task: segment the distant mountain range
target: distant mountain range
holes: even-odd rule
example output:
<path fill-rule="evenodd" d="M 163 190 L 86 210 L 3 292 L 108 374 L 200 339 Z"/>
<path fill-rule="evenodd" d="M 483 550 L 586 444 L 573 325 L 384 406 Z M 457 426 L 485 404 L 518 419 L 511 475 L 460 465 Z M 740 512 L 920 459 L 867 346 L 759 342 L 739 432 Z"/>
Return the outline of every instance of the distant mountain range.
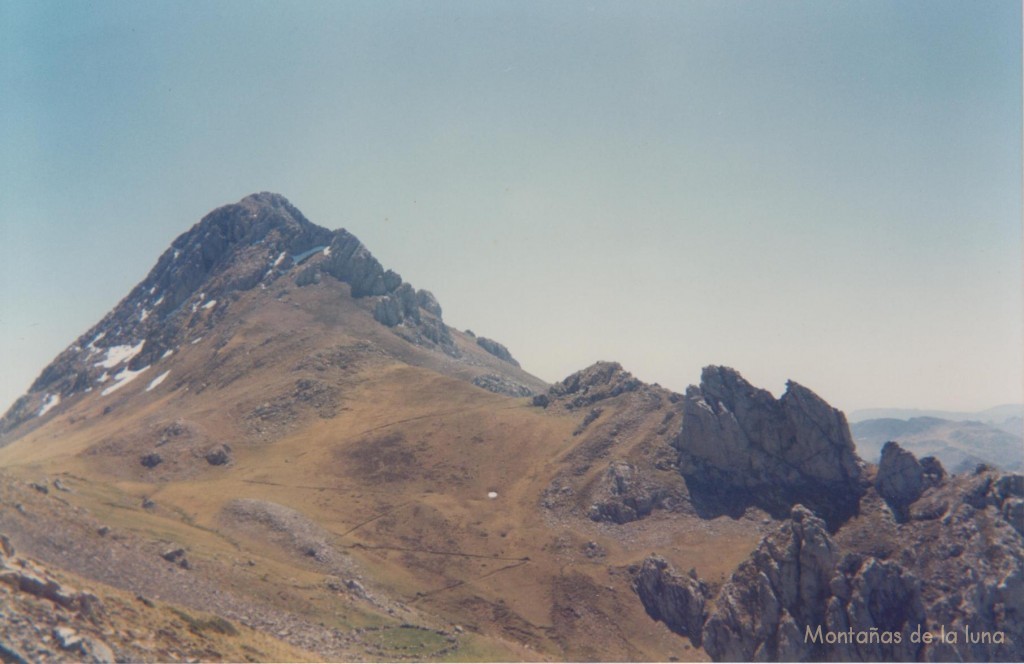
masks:
<path fill-rule="evenodd" d="M 1004 404 L 980 411 L 957 411 L 885 408 L 864 409 L 851 412 L 848 416 L 848 420 L 851 424 L 867 420 L 878 419 L 898 419 L 907 420 L 920 417 L 928 417 L 954 421 L 971 421 L 980 422 L 1020 435 L 1024 424 L 1024 404 Z"/>
<path fill-rule="evenodd" d="M 1005 470 L 1018 471 L 1024 468 L 1024 438 L 1022 434 L 1022 405 L 1008 404 L 977 412 L 962 412 L 903 409 L 875 409 L 856 411 L 850 415 L 851 429 L 860 457 L 877 464 L 884 444 L 891 440 L 899 442 L 903 447 L 918 456 L 933 456 L 939 459 L 947 470 L 954 473 L 970 471 L 982 463 L 999 467 Z"/>

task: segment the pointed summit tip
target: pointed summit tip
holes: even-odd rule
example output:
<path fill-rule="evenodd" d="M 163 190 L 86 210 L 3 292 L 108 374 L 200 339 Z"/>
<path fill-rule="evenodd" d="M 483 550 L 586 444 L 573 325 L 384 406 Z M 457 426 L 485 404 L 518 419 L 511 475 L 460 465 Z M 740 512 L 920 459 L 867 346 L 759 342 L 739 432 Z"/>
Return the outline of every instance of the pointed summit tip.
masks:
<path fill-rule="evenodd" d="M 254 205 L 278 207 L 293 207 L 288 199 L 279 193 L 263 191 L 250 194 L 239 201 L 239 204 L 246 205 Z"/>

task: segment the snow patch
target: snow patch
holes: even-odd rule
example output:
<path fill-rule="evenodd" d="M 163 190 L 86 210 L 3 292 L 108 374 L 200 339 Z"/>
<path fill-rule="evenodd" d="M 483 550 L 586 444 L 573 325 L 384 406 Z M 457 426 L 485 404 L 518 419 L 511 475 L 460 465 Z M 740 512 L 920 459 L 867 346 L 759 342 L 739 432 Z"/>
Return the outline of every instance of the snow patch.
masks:
<path fill-rule="evenodd" d="M 106 396 L 118 390 L 132 381 L 151 367 L 147 366 L 135 371 L 126 368 L 114 376 L 116 382 L 112 385 L 106 388 L 101 392 L 101 396 Z"/>
<path fill-rule="evenodd" d="M 174 353 L 174 349 L 169 349 L 163 353 L 160 359 L 162 360 L 165 359 L 170 356 Z"/>
<path fill-rule="evenodd" d="M 331 254 L 331 250 L 330 245 L 323 250 L 323 255 L 326 256 L 330 256 Z"/>
<path fill-rule="evenodd" d="M 494 491 L 490 491 L 489 493 L 488 491 L 487 497 L 492 500 L 497 498 L 498 497 L 498 493 Z"/>
<path fill-rule="evenodd" d="M 163 294 L 153 303 L 154 308 L 158 306 L 164 301 L 165 297 Z"/>
<path fill-rule="evenodd" d="M 104 371 L 104 372 L 97 380 L 98 383 L 102 383 L 106 382 L 109 378 L 108 372 Z"/>
<path fill-rule="evenodd" d="M 202 341 L 203 337 L 199 337 L 192 341 L 191 340 L 191 344 L 194 345 Z"/>
<path fill-rule="evenodd" d="M 145 339 L 134 346 L 126 345 L 114 346 L 107 349 L 105 359 L 95 364 L 94 366 L 101 366 L 107 369 L 110 369 L 122 363 L 130 360 L 140 353 L 145 343 Z"/>
<path fill-rule="evenodd" d="M 283 262 L 287 255 L 287 252 L 281 252 L 281 253 L 276 259 L 273 264 L 273 268 L 278 266 Z"/>
<path fill-rule="evenodd" d="M 143 308 L 142 312 L 140 315 L 140 322 L 144 322 L 148 317 L 150 313 L 148 309 L 144 308 Z"/>
<path fill-rule="evenodd" d="M 41 407 L 37 415 L 41 417 L 58 405 L 59 405 L 61 399 L 59 394 L 48 394 Z"/>
<path fill-rule="evenodd" d="M 145 391 L 150 392 L 162 383 L 168 376 L 171 370 L 168 370 L 158 376 L 151 381 Z"/>
<path fill-rule="evenodd" d="M 217 300 L 215 299 L 208 302 L 201 307 L 205 310 L 207 310 L 212 308 L 217 305 Z"/>

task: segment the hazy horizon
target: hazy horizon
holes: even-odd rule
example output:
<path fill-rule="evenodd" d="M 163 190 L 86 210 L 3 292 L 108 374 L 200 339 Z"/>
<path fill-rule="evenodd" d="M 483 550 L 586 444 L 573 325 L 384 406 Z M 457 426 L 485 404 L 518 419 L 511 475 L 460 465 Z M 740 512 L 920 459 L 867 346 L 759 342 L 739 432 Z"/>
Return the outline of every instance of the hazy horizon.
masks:
<path fill-rule="evenodd" d="M 796 380 L 844 411 L 884 408 L 971 411 L 1024 401 L 1021 242 L 1021 16 L 1018 2 L 546 3 L 36 3 L 0 2 L 0 132 L 0 238 L 5 246 L 0 293 L 0 406 L 5 411 L 47 364 L 140 282 L 169 243 L 212 209 L 265 189 L 283 194 L 315 224 L 354 232 L 384 265 L 438 296 L 449 325 L 504 342 L 526 370 L 552 383 L 598 360 L 615 360 L 642 379 L 682 392 L 708 363 L 733 366 L 754 384 L 780 395 L 787 379 Z"/>

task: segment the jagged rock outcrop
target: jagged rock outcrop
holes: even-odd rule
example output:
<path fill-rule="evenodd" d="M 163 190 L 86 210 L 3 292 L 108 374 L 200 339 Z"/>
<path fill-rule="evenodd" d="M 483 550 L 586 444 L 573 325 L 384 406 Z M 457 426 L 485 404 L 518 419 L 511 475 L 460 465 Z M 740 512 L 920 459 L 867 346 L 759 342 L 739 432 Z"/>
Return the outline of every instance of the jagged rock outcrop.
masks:
<path fill-rule="evenodd" d="M 903 661 L 916 659 L 920 646 L 911 643 L 910 634 L 925 621 L 919 581 L 897 563 L 856 556 L 842 556 L 822 521 L 803 506 L 795 506 L 788 521 L 766 538 L 748 560 L 743 562 L 719 594 L 703 631 L 703 646 L 715 661 Z M 869 635 L 874 628 L 879 634 L 879 643 L 858 644 L 855 636 L 851 644 L 849 634 Z M 842 644 L 835 639 L 838 634 L 843 634 Z"/>
<path fill-rule="evenodd" d="M 1024 537 L 1024 475 L 1014 474 L 997 474 L 990 470 L 985 470 L 974 479 L 962 499 L 963 503 L 979 510 L 989 507 L 995 508 L 1010 525 Z"/>
<path fill-rule="evenodd" d="M 624 370 L 619 363 L 601 361 L 573 374 L 551 387 L 546 395 L 539 395 L 534 401 L 535 405 L 546 407 L 553 401 L 560 401 L 570 410 L 588 406 L 597 402 L 617 396 L 624 393 L 638 390 L 643 384 L 630 373 Z"/>
<path fill-rule="evenodd" d="M 412 324 L 420 323 L 420 308 L 415 290 L 408 283 L 403 283 L 390 295 L 385 297 L 377 304 L 374 314 L 376 320 L 390 328 L 407 321 Z"/>
<path fill-rule="evenodd" d="M 945 475 L 942 465 L 933 457 L 926 457 L 919 462 L 913 454 L 900 447 L 897 443 L 890 441 L 883 447 L 875 483 L 876 490 L 887 503 L 898 521 L 905 521 L 910 518 L 909 507 L 918 500 L 926 489 L 939 483 Z"/>
<path fill-rule="evenodd" d="M 696 570 L 691 570 L 687 576 L 679 575 L 669 563 L 659 556 L 651 556 L 645 559 L 639 568 L 634 571 L 632 586 L 651 618 L 664 622 L 673 631 L 684 636 L 688 636 L 695 646 L 700 646 L 705 615 L 706 602 L 710 595 L 709 587 L 697 575 Z"/>
<path fill-rule="evenodd" d="M 483 337 L 477 337 L 476 341 L 479 346 L 492 355 L 517 367 L 521 365 L 512 356 L 508 349 L 502 344 L 496 341 Z"/>
<path fill-rule="evenodd" d="M 590 505 L 589 516 L 593 521 L 605 521 L 621 524 L 640 519 L 648 515 L 657 507 L 663 507 L 671 492 L 665 487 L 652 482 L 644 476 L 631 464 L 622 460 L 611 462 L 593 495 L 595 501 Z"/>
<path fill-rule="evenodd" d="M 856 512 L 864 489 L 861 467 L 844 415 L 806 388 L 790 380 L 784 395 L 778 401 L 767 391 L 753 387 L 733 369 L 711 365 L 703 370 L 700 387 L 692 386 L 686 391 L 682 429 L 673 444 L 679 452 L 679 466 L 698 508 L 706 513 L 741 513 L 747 506 L 757 505 L 781 519 L 794 504 L 803 504 L 822 516 L 833 528 Z"/>
<path fill-rule="evenodd" d="M 440 304 L 434 295 L 429 291 L 421 289 L 416 292 L 417 301 L 420 308 L 440 319 L 442 318 L 442 309 Z"/>

